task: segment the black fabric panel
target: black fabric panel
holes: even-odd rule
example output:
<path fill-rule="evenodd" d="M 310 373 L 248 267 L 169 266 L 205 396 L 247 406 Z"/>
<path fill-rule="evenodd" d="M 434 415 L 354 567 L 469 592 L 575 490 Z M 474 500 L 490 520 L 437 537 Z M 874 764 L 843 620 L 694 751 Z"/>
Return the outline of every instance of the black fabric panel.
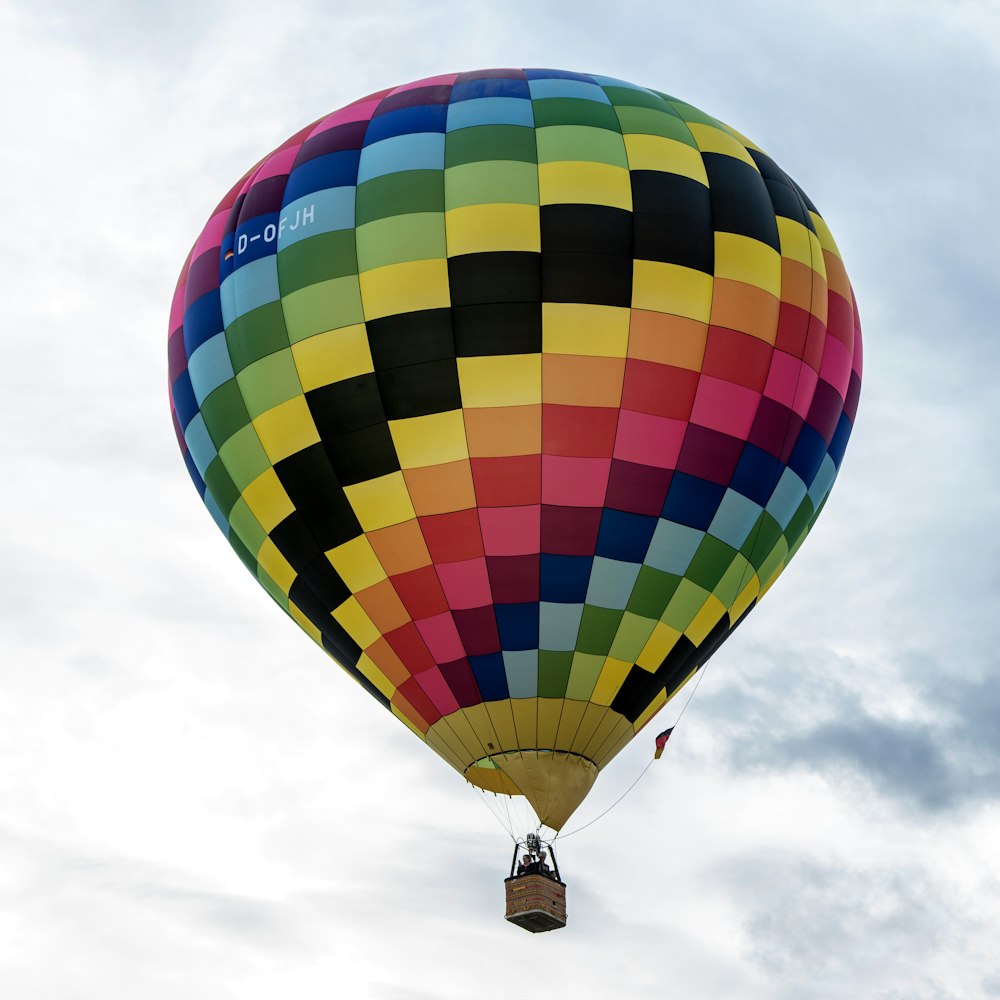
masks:
<path fill-rule="evenodd" d="M 380 370 L 455 357 L 450 311 L 446 308 L 399 314 L 366 322 L 368 340 L 375 369 Z"/>
<path fill-rule="evenodd" d="M 387 424 L 383 423 L 354 431 L 347 434 L 324 438 L 325 449 L 337 479 L 344 486 L 351 485 L 390 474 L 400 468 L 391 435 Z"/>
<path fill-rule="evenodd" d="M 496 253 L 467 254 L 449 258 L 448 263 L 451 300 L 453 306 L 458 306 L 502 302 L 536 302 L 541 300 L 541 278 L 540 255 L 532 252 L 494 252 Z"/>
<path fill-rule="evenodd" d="M 541 248 L 543 254 L 568 252 L 603 254 L 631 258 L 633 254 L 632 237 L 632 212 L 612 207 L 577 204 L 544 205 L 540 209 Z"/>
<path fill-rule="evenodd" d="M 457 366 L 454 358 L 403 367 L 381 370 L 376 375 L 387 419 L 396 420 L 459 409 L 462 405 Z"/>
<path fill-rule="evenodd" d="M 386 418 L 379 391 L 379 386 L 374 373 L 368 373 L 309 391 L 304 395 L 321 437 L 324 439 L 385 422 Z"/>
<path fill-rule="evenodd" d="M 331 469 L 330 460 L 322 444 L 315 444 L 279 462 L 274 467 L 280 482 L 321 550 L 326 551 L 361 534 L 362 530 L 342 488 Z"/>
<path fill-rule="evenodd" d="M 687 177 L 656 171 L 636 171 L 631 174 L 634 212 L 634 254 L 637 259 L 659 261 L 689 267 L 711 274 L 714 270 L 714 235 L 711 196 L 705 186 Z"/>
<path fill-rule="evenodd" d="M 329 616 L 329 622 L 321 629 L 323 647 L 350 673 L 357 679 L 361 675 L 354 668 L 360 658 L 361 649 L 335 619 Z"/>
<path fill-rule="evenodd" d="M 542 311 L 540 302 L 505 302 L 453 308 L 451 316 L 456 354 L 460 357 L 513 354 L 541 353 L 542 349 Z"/>
<path fill-rule="evenodd" d="M 731 156 L 717 153 L 703 153 L 703 160 L 709 180 L 713 223 L 715 231 L 733 233 L 753 238 L 780 251 L 777 228 L 772 204 L 762 177 L 752 166 Z"/>
<path fill-rule="evenodd" d="M 791 219 L 814 231 L 813 223 L 796 191 L 787 183 L 778 181 L 766 180 L 765 183 L 776 215 Z"/>
<path fill-rule="evenodd" d="M 283 556 L 298 574 L 302 574 L 307 566 L 324 554 L 299 511 L 294 511 L 270 531 L 270 538 Z"/>
<path fill-rule="evenodd" d="M 545 302 L 568 302 L 630 307 L 632 290 L 632 257 L 609 256 L 590 253 L 545 253 L 542 257 L 542 291 Z"/>
<path fill-rule="evenodd" d="M 332 650 L 324 636 L 323 644 L 326 649 L 334 655 L 340 664 L 368 693 L 387 709 L 390 709 L 390 700 L 366 677 L 361 672 L 356 666 L 344 663 L 342 659 L 333 648 Z"/>

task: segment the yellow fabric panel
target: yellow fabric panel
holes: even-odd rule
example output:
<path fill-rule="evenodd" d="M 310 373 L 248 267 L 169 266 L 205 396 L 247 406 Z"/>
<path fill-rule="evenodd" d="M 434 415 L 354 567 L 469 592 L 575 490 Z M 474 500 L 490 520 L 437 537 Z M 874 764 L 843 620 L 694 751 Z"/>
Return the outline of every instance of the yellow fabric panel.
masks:
<path fill-rule="evenodd" d="M 281 304 L 291 336 L 297 341 L 333 328 L 328 325 L 331 317 L 335 320 L 343 318 L 342 327 L 356 324 L 361 313 L 360 286 L 356 275 L 352 274 L 311 284 L 281 297 Z M 322 317 L 323 325 L 317 327 L 318 317 Z"/>
<path fill-rule="evenodd" d="M 369 481 L 344 487 L 344 491 L 364 531 L 366 532 L 411 520 L 415 515 L 402 472 L 395 472 Z"/>
<path fill-rule="evenodd" d="M 365 649 L 379 638 L 381 633 L 358 602 L 353 595 L 332 612 L 333 616 L 341 625 L 358 645 Z"/>
<path fill-rule="evenodd" d="M 638 733 L 648 722 L 667 702 L 667 698 L 665 689 L 661 689 L 650 703 L 637 718 L 632 728 L 635 733 Z"/>
<path fill-rule="evenodd" d="M 445 214 L 447 247 L 449 256 L 480 252 L 511 251 L 541 252 L 539 209 L 537 205 L 505 204 L 486 204 L 453 209 Z"/>
<path fill-rule="evenodd" d="M 600 767 L 607 761 L 612 750 L 626 734 L 629 738 L 632 734 L 631 725 L 624 716 L 615 711 L 608 711 L 598 726 L 590 741 L 586 750 L 586 755 Z"/>
<path fill-rule="evenodd" d="M 838 258 L 842 257 L 833 236 L 825 221 L 821 216 L 814 212 L 810 211 L 810 217 L 813 222 L 819 241 L 823 250 L 828 251 Z"/>
<path fill-rule="evenodd" d="M 562 354 L 613 357 L 626 357 L 628 348 L 630 317 L 631 310 L 626 307 L 571 303 L 547 303 L 542 303 L 543 335 L 543 352 L 549 354 Z"/>
<path fill-rule="evenodd" d="M 320 437 L 304 396 L 297 396 L 266 411 L 253 420 L 253 426 L 270 461 L 275 463 L 320 441 Z"/>
<path fill-rule="evenodd" d="M 515 698 L 510 701 L 519 748 L 537 748 L 537 698 Z"/>
<path fill-rule="evenodd" d="M 443 259 L 429 259 L 389 265 L 364 272 L 359 276 L 365 319 L 374 319 L 396 314 L 427 309 L 448 307 L 450 303 L 447 262 Z"/>
<path fill-rule="evenodd" d="M 269 467 L 245 488 L 242 495 L 248 507 L 262 528 L 268 533 L 295 509 L 293 503 L 285 491 L 273 469 Z"/>
<path fill-rule="evenodd" d="M 454 410 L 405 419 L 389 421 L 389 427 L 401 468 L 406 469 L 435 465 L 441 465 L 469 457 L 462 411 Z"/>
<path fill-rule="evenodd" d="M 570 746 L 570 751 L 585 756 L 585 749 L 589 744 L 597 729 L 606 715 L 610 714 L 605 707 L 587 703 L 579 726 Z"/>
<path fill-rule="evenodd" d="M 482 738 L 483 734 L 473 725 L 464 710 L 460 709 L 446 717 L 446 721 L 450 725 L 456 736 L 467 749 L 470 755 L 467 763 L 480 759 L 488 755 L 488 750 Z"/>
<path fill-rule="evenodd" d="M 292 601 L 288 601 L 288 610 L 289 614 L 299 627 L 318 645 L 322 646 L 322 635 L 318 628 L 312 623 Z"/>
<path fill-rule="evenodd" d="M 500 751 L 503 738 L 495 726 L 493 717 L 488 710 L 489 703 L 482 703 L 462 709 L 463 714 L 474 732 L 477 734 L 479 742 L 485 747 L 483 757 Z M 513 737 L 513 720 L 509 710 L 502 715 L 508 722 L 511 739 Z M 513 745 L 512 742 L 504 745 Z"/>
<path fill-rule="evenodd" d="M 262 544 L 257 554 L 257 560 L 261 567 L 271 578 L 283 593 L 287 595 L 297 575 L 296 571 L 287 561 L 270 538 L 266 538 Z"/>
<path fill-rule="evenodd" d="M 707 323 L 711 314 L 713 280 L 711 276 L 697 270 L 674 264 L 636 259 L 634 263 L 632 304 L 634 308 L 681 316 Z"/>
<path fill-rule="evenodd" d="M 537 698 L 538 715 L 537 724 L 537 746 L 541 749 L 555 749 L 557 742 L 557 732 L 564 702 L 559 698 Z"/>
<path fill-rule="evenodd" d="M 750 606 L 753 601 L 759 597 L 760 593 L 760 583 L 758 578 L 755 573 L 749 580 L 731 607 L 729 611 L 731 621 L 736 622 L 740 617 Z"/>
<path fill-rule="evenodd" d="M 292 345 L 291 349 L 303 390 L 307 392 L 332 383 L 374 371 L 366 330 L 363 324 L 356 324 L 316 335 Z"/>
<path fill-rule="evenodd" d="M 566 698 L 563 703 L 562 712 L 558 727 L 556 745 L 559 750 L 568 751 L 571 747 L 574 737 L 582 719 L 587 705 L 586 701 L 570 699 Z"/>
<path fill-rule="evenodd" d="M 635 734 L 631 726 L 626 722 L 624 728 L 617 728 L 599 753 L 600 761 L 595 761 L 601 769 L 606 767 L 629 742 L 633 739 Z"/>
<path fill-rule="evenodd" d="M 630 670 L 631 664 L 614 658 L 608 657 L 605 661 L 591 696 L 591 701 L 599 705 L 610 706 Z"/>
<path fill-rule="evenodd" d="M 472 408 L 513 406 L 541 403 L 541 355 L 537 354 L 458 358 L 457 363 L 463 406 Z"/>
<path fill-rule="evenodd" d="M 538 165 L 539 190 L 539 201 L 541 205 L 558 204 L 594 204 L 632 210 L 631 187 L 629 171 L 620 167 L 599 163 L 576 161 L 560 161 Z"/>
<path fill-rule="evenodd" d="M 357 593 L 385 579 L 387 575 L 366 536 L 362 535 L 348 541 L 325 553 L 329 561 L 351 591 Z"/>
<path fill-rule="evenodd" d="M 702 607 L 685 631 L 686 635 L 696 646 L 703 642 L 711 630 L 726 613 L 726 607 L 714 594 L 710 594 Z"/>
<path fill-rule="evenodd" d="M 511 747 L 518 745 L 510 699 L 504 699 L 485 703 L 489 720 L 496 735 L 501 742 L 496 747 L 496 751 L 500 750 L 502 746 Z M 486 742 L 490 742 L 489 736 Z"/>
<path fill-rule="evenodd" d="M 715 277 L 726 278 L 754 285 L 780 298 L 781 286 L 780 256 L 773 248 L 750 237 L 717 231 L 714 236 L 715 254 Z"/>
<path fill-rule="evenodd" d="M 373 661 L 363 652 L 357 663 L 358 669 L 376 688 L 381 694 L 390 699 L 395 692 L 396 688 Z"/>
<path fill-rule="evenodd" d="M 741 160 L 757 171 L 758 169 L 752 158 L 742 144 L 731 135 L 720 129 L 710 125 L 694 122 L 689 122 L 688 127 L 702 153 L 721 153 Z"/>
<path fill-rule="evenodd" d="M 652 673 L 658 669 L 664 658 L 676 644 L 682 633 L 661 621 L 655 627 L 641 654 L 636 661 L 636 665 Z"/>
<path fill-rule="evenodd" d="M 466 752 L 442 719 L 429 728 L 423 737 L 428 744 L 453 767 L 461 773 L 465 770 L 469 762 Z"/>
<path fill-rule="evenodd" d="M 499 769 L 474 766 L 469 766 L 464 775 L 467 781 L 479 788 L 498 794 L 504 794 L 508 796 L 521 795 L 520 791 L 510 778 Z"/>
<path fill-rule="evenodd" d="M 822 266 L 817 265 L 813 247 L 814 235 L 802 224 L 794 220 L 781 216 L 777 216 L 776 220 L 779 236 L 779 242 L 781 249 L 781 255 L 811 267 Z M 816 245 L 818 250 L 818 240 Z"/>
<path fill-rule="evenodd" d="M 661 136 L 641 134 L 631 134 L 624 137 L 630 170 L 651 170 L 672 173 L 688 177 L 708 187 L 708 178 L 700 152 L 687 143 Z"/>

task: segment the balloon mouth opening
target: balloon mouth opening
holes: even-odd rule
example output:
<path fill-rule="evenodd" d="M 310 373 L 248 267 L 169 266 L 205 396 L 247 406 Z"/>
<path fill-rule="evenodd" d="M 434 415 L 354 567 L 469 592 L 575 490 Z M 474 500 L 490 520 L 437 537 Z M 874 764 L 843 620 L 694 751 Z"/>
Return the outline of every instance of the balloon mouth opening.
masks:
<path fill-rule="evenodd" d="M 500 794 L 525 796 L 544 826 L 558 831 L 582 802 L 593 786 L 599 771 L 597 765 L 590 759 L 571 752 L 542 749 L 531 749 L 497 753 L 478 759 L 466 768 L 465 777 L 472 783 L 485 790 Z"/>

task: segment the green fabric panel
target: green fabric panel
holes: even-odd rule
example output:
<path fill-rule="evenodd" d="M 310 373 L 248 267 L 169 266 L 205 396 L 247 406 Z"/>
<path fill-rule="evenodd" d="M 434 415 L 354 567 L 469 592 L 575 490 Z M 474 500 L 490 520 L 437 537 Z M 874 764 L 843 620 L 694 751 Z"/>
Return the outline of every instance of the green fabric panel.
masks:
<path fill-rule="evenodd" d="M 206 471 L 205 478 L 206 485 L 216 503 L 223 513 L 228 516 L 240 496 L 240 492 L 233 482 L 220 456 L 216 456 L 209 465 Z"/>
<path fill-rule="evenodd" d="M 741 548 L 741 553 L 759 570 L 768 555 L 783 532 L 779 524 L 767 511 L 763 511 L 756 523 L 754 528 Z"/>
<path fill-rule="evenodd" d="M 620 128 L 618 118 L 612 105 L 578 98 L 546 98 L 532 101 L 536 129 L 546 126 L 565 125 L 589 125 L 620 133 Z"/>
<path fill-rule="evenodd" d="M 685 123 L 678 118 L 665 113 L 643 108 L 619 108 L 618 113 L 621 123 L 622 134 L 643 134 L 660 136 L 676 140 L 697 148 L 694 139 Z"/>
<path fill-rule="evenodd" d="M 803 499 L 786 528 L 784 533 L 790 547 L 794 547 L 808 531 L 814 512 L 812 501 L 807 494 Z"/>
<path fill-rule="evenodd" d="M 508 160 L 470 163 L 450 168 L 445 171 L 445 204 L 448 209 L 480 204 L 507 203 L 537 205 L 539 201 L 537 169 L 536 164 Z"/>
<path fill-rule="evenodd" d="M 257 578 L 264 588 L 279 606 L 288 613 L 288 604 L 289 598 L 281 589 L 278 585 L 262 567 L 258 565 L 256 573 Z"/>
<path fill-rule="evenodd" d="M 229 516 L 229 523 L 249 552 L 256 555 L 267 536 L 266 533 L 250 510 L 245 500 L 241 497 L 234 506 Z M 256 564 L 253 569 L 256 575 Z"/>
<path fill-rule="evenodd" d="M 711 535 L 706 533 L 686 571 L 685 576 L 708 591 L 712 591 L 729 568 L 736 553 L 735 549 Z"/>
<path fill-rule="evenodd" d="M 731 607 L 743 589 L 754 575 L 754 569 L 746 559 L 740 553 L 734 553 L 733 560 L 723 576 L 713 589 L 713 594 L 728 607 Z"/>
<path fill-rule="evenodd" d="M 575 700 L 588 701 L 592 693 L 603 667 L 605 660 L 604 655 L 593 655 L 577 651 L 573 658 L 566 694 L 566 698 Z"/>
<path fill-rule="evenodd" d="M 634 663 L 640 654 L 658 622 L 645 617 L 641 617 L 626 611 L 623 616 L 610 650 L 611 656 L 624 661 Z"/>
<path fill-rule="evenodd" d="M 356 274 L 316 283 L 301 289 L 283 298 L 289 341 L 294 344 L 316 334 L 364 322 L 364 317 L 359 282 Z"/>
<path fill-rule="evenodd" d="M 251 552 L 231 527 L 228 539 L 229 543 L 240 559 L 249 571 L 256 576 L 258 565 L 255 555 Z"/>
<path fill-rule="evenodd" d="M 374 220 L 405 214 L 424 212 L 441 212 L 444 208 L 444 197 L 441 170 L 415 170 L 397 172 L 381 176 L 365 182 L 358 187 L 356 192 L 355 225 L 359 227 Z"/>
<path fill-rule="evenodd" d="M 605 655 L 609 652 L 623 614 L 621 610 L 601 608 L 585 604 L 577 640 L 577 648 L 580 652 Z"/>
<path fill-rule="evenodd" d="M 267 303 L 238 317 L 225 331 L 227 346 L 234 372 L 238 374 L 243 369 L 261 358 L 289 347 L 281 301 Z"/>
<path fill-rule="evenodd" d="M 368 223 L 356 230 L 358 266 L 362 272 L 387 265 L 417 260 L 444 259 L 447 255 L 444 217 L 442 213 L 414 213 Z"/>
<path fill-rule="evenodd" d="M 676 112 L 659 95 L 647 91 L 609 86 L 602 88 L 611 102 L 620 112 L 626 108 L 642 108 L 655 110 L 673 117 L 677 117 Z"/>
<path fill-rule="evenodd" d="M 538 697 L 562 698 L 565 696 L 574 654 L 572 651 L 559 651 L 539 650 L 538 657 Z"/>
<path fill-rule="evenodd" d="M 721 122 L 713 117 L 684 102 L 673 99 L 663 95 L 670 105 L 685 122 L 709 125 L 724 130 L 725 129 Z"/>
<path fill-rule="evenodd" d="M 235 486 L 241 492 L 272 464 L 265 453 L 253 426 L 248 424 L 237 432 L 219 448 L 219 454 Z"/>
<path fill-rule="evenodd" d="M 354 230 L 338 230 L 316 235 L 292 244 L 278 254 L 277 263 L 280 291 L 283 296 L 309 285 L 329 279 L 358 273 Z"/>
<path fill-rule="evenodd" d="M 474 161 L 509 160 L 536 163 L 535 130 L 524 126 L 510 125 L 479 125 L 447 133 L 445 145 L 445 169 Z"/>
<path fill-rule="evenodd" d="M 643 565 L 640 571 L 627 606 L 627 611 L 642 617 L 660 620 L 667 605 L 681 581 L 682 577 L 664 572 L 649 566 Z"/>
<path fill-rule="evenodd" d="M 217 449 L 241 428 L 250 423 L 251 419 L 244 402 L 239 384 L 235 378 L 223 383 L 209 394 L 203 402 L 201 410 L 209 434 Z"/>
<path fill-rule="evenodd" d="M 248 413 L 254 418 L 303 392 L 291 350 L 287 349 L 267 356 L 249 366 L 238 374 L 237 379 Z"/>
<path fill-rule="evenodd" d="M 688 627 L 709 596 L 709 592 L 687 579 L 683 579 L 679 585 L 664 612 L 662 619 L 666 624 L 682 632 Z"/>
<path fill-rule="evenodd" d="M 627 169 L 628 163 L 622 138 L 608 129 L 571 125 L 541 127 L 536 133 L 539 163 L 566 161 L 582 161 L 606 163 Z"/>

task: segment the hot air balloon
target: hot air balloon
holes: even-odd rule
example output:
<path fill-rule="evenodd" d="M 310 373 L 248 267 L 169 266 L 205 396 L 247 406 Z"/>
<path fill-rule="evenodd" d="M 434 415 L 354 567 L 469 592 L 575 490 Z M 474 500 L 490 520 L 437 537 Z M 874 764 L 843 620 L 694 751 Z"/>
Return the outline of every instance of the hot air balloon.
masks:
<path fill-rule="evenodd" d="M 184 265 L 172 307 L 169 340 L 170 400 L 180 447 L 203 501 L 239 556 L 275 601 L 367 691 L 471 783 L 492 792 L 526 796 L 544 825 L 559 831 L 607 764 L 718 648 L 774 582 L 811 529 L 834 483 L 854 421 L 861 378 L 861 337 L 855 301 L 836 243 L 810 199 L 767 155 L 728 125 L 665 93 L 608 77 L 544 69 L 498 69 L 436 76 L 363 97 L 296 133 L 251 169 L 217 205 Z"/>

